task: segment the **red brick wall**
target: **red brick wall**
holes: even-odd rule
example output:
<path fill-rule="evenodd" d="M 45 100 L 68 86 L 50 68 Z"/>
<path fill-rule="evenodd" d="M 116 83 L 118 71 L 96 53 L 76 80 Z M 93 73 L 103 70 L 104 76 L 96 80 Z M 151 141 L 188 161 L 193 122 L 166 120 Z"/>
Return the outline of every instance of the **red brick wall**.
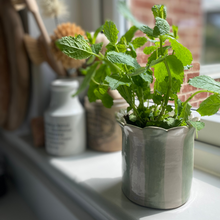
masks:
<path fill-rule="evenodd" d="M 177 25 L 179 28 L 179 42 L 181 43 L 190 50 L 193 56 L 193 67 L 189 70 L 185 71 L 185 76 L 183 85 L 179 94 L 178 93 L 179 98 L 183 101 L 187 100 L 194 92 L 199 90 L 187 84 L 188 80 L 200 74 L 200 66 L 199 62 L 202 46 L 202 12 L 201 8 L 202 0 L 130 0 L 130 4 L 131 10 L 136 19 L 143 23 L 144 23 L 153 28 L 155 20 L 151 11 L 152 6 L 156 4 L 164 4 L 167 8 L 167 20 L 170 25 Z M 137 49 L 137 61 L 141 64 L 139 65 L 145 66 L 147 62 L 148 56 L 143 53 L 143 49 L 147 46 L 151 46 L 151 42 L 147 42 L 147 44 L 141 48 Z M 194 97 L 190 102 L 192 106 L 197 108 L 202 101 L 207 98 L 211 94 L 204 93 L 200 93 Z M 136 32 L 136 36 L 143 36 L 142 32 Z M 220 82 L 220 79 L 215 80 Z"/>
<path fill-rule="evenodd" d="M 146 24 L 151 27 L 154 27 L 154 17 L 151 10 L 152 6 L 156 4 L 164 4 L 167 8 L 167 20 L 170 25 L 177 25 L 179 28 L 179 42 L 189 49 L 192 53 L 194 61 L 199 61 L 201 52 L 202 44 L 202 12 L 201 8 L 202 0 L 130 0 L 130 4 L 131 10 L 134 16 L 141 22 Z"/>

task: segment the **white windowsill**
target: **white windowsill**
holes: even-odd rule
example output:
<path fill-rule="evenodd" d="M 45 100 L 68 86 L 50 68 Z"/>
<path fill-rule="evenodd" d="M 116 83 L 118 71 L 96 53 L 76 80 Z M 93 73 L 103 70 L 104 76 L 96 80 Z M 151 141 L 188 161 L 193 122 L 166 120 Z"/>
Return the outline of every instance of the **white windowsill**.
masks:
<path fill-rule="evenodd" d="M 204 220 L 208 219 L 217 220 L 220 215 L 219 205 L 220 203 L 220 178 L 195 169 L 194 174 L 191 197 L 189 201 L 183 206 L 177 209 L 167 211 L 150 209 L 136 205 L 128 200 L 121 191 L 121 152 L 109 153 L 102 153 L 88 150 L 80 155 L 64 158 L 51 157 L 47 155 L 44 149 L 38 149 L 33 147 L 30 137 L 19 138 L 8 133 L 4 133 L 0 140 L 0 146 L 6 154 L 8 158 L 13 157 L 13 151 L 17 151 L 25 157 L 28 157 L 32 164 L 38 167 L 45 176 L 50 180 L 52 184 L 57 184 L 62 191 L 76 202 L 87 212 L 96 219 L 104 220 L 105 219 L 117 219 L 166 220 L 170 220 L 174 219 L 183 220 Z M 213 156 L 220 162 L 220 149 L 215 147 L 207 148 L 207 145 L 196 142 L 195 147 L 195 166 L 206 171 L 212 168 Z M 201 166 L 204 154 L 208 155 L 209 160 L 211 160 L 211 164 L 205 165 L 208 167 Z M 220 171 L 213 170 L 212 174 Z M 216 163 L 216 167 L 220 167 Z"/>
<path fill-rule="evenodd" d="M 200 70 L 200 75 L 207 75 L 213 78 L 213 79 L 217 79 L 220 78 L 220 64 L 214 64 L 210 65 L 201 65 Z"/>

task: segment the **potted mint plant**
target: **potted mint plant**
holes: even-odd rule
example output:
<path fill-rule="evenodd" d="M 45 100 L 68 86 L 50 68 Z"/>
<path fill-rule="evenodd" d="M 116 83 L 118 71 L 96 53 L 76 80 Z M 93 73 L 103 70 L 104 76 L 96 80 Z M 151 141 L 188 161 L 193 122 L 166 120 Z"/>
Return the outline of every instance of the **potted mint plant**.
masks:
<path fill-rule="evenodd" d="M 215 114 L 220 107 L 220 84 L 207 76 L 199 76 L 189 80 L 189 84 L 202 90 L 197 91 L 184 102 L 179 101 L 177 94 L 180 90 L 184 76 L 184 69 L 191 68 L 192 57 L 191 52 L 177 41 L 177 28 L 170 32 L 170 27 L 166 19 L 166 8 L 162 5 L 155 5 L 152 9 L 155 20 L 155 25 L 153 29 L 136 21 L 123 5 L 124 14 L 133 21 L 134 25 L 118 40 L 118 31 L 113 21 L 108 21 L 98 30 L 102 30 L 109 41 L 105 55 L 101 54 L 102 43 L 94 44 L 94 40 L 90 35 L 86 41 L 82 36 L 70 37 L 64 37 L 56 42 L 57 47 L 65 54 L 75 59 L 83 59 L 96 60 L 86 69 L 87 74 L 77 94 L 89 84 L 88 96 L 90 103 L 100 99 L 105 107 L 112 107 L 113 99 L 108 93 L 109 88 L 117 90 L 127 102 L 129 106 L 126 111 L 118 113 L 118 121 L 122 129 L 122 164 L 123 168 L 122 189 L 125 195 L 134 202 L 144 206 L 162 209 L 169 209 L 178 207 L 185 203 L 189 198 L 193 172 L 193 156 L 194 132 L 204 128 L 204 123 L 192 117 L 190 101 L 196 94 L 206 92 L 213 94 L 202 102 L 197 110 L 202 116 Z M 149 56 L 146 66 L 141 67 L 136 60 L 136 49 L 144 45 L 148 40 L 154 45 L 147 47 L 142 51 Z M 136 30 L 140 30 L 147 36 L 133 39 Z M 155 76 L 154 91 L 150 90 L 150 85 L 153 81 Z M 165 46 L 165 42 L 169 42 L 170 46 Z M 174 105 L 169 104 L 169 101 L 174 101 Z M 153 99 L 153 105 L 148 104 Z"/>

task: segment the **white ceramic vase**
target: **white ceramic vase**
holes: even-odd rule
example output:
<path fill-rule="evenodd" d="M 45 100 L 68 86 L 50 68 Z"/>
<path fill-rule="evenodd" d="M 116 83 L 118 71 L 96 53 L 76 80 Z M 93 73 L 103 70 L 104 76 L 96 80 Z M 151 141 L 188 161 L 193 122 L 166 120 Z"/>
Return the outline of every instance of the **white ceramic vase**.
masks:
<path fill-rule="evenodd" d="M 85 114 L 85 112 L 77 96 L 73 97 L 71 96 L 78 90 L 78 82 L 72 79 L 60 79 L 52 82 L 51 87 L 51 99 L 49 107 L 44 115 L 45 127 L 46 147 L 47 153 L 58 156 L 67 156 L 74 155 L 80 153 L 85 150 L 86 144 Z"/>

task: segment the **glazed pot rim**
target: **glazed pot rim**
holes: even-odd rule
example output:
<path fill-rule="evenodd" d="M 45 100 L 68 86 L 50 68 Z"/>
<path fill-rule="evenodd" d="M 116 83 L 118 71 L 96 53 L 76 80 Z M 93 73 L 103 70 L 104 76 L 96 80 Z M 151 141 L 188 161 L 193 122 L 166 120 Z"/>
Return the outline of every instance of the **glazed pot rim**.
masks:
<path fill-rule="evenodd" d="M 122 128 L 127 127 L 125 126 L 130 127 L 132 127 L 140 130 L 153 129 L 157 129 L 162 130 L 166 132 L 177 129 L 181 129 L 185 128 L 185 129 L 189 130 L 191 129 L 187 126 L 183 126 L 175 127 L 167 129 L 161 127 L 153 126 L 147 126 L 143 128 L 130 124 L 121 122 L 122 121 L 117 120 L 117 121 Z"/>

